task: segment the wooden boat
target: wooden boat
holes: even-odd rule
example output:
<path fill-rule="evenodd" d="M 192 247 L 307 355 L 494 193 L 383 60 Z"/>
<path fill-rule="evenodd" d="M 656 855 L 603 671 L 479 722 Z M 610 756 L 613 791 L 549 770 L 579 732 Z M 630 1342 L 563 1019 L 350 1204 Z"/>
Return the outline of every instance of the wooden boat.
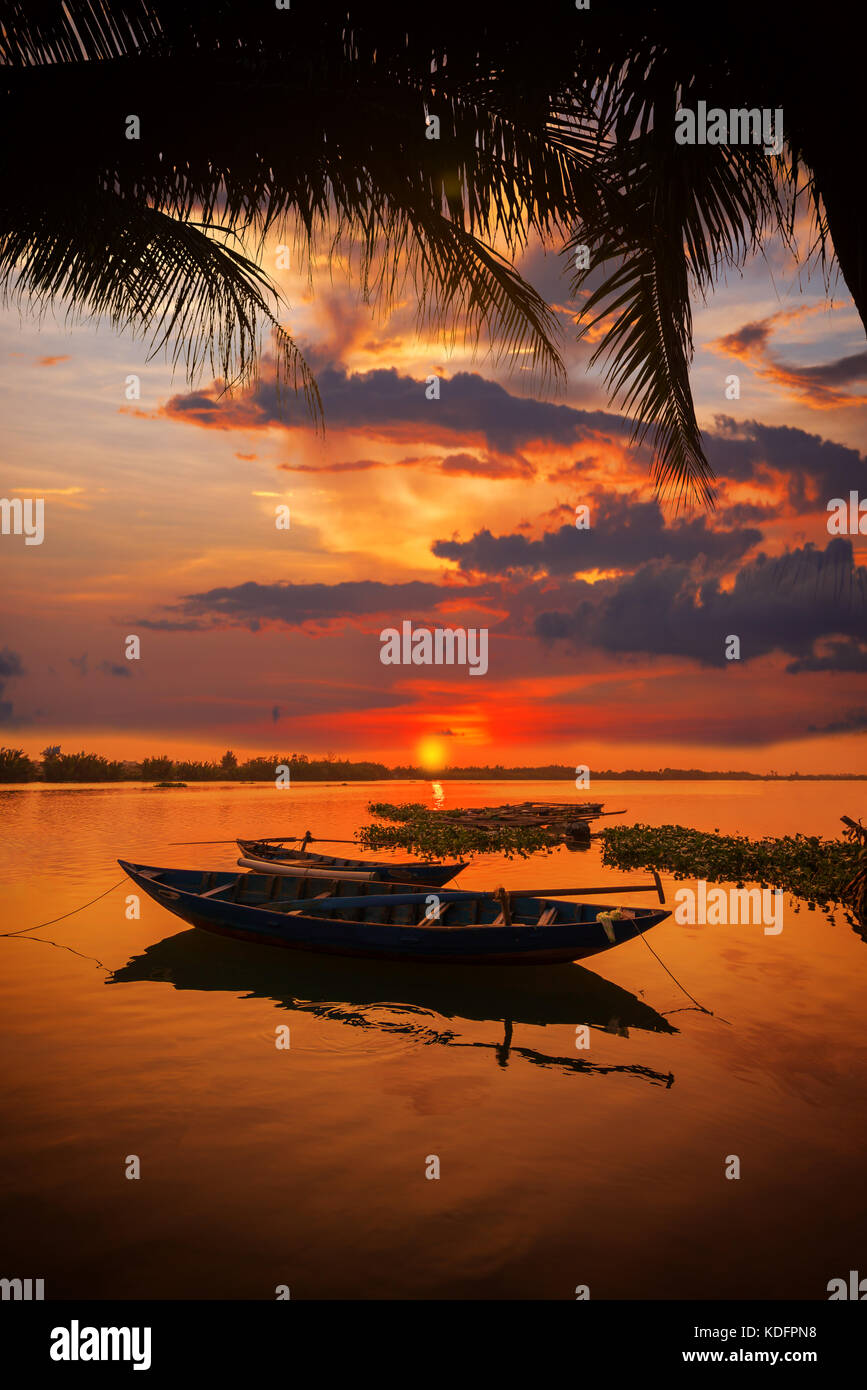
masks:
<path fill-rule="evenodd" d="M 239 839 L 235 842 L 245 858 L 280 863 L 292 863 L 303 866 L 352 872 L 376 871 L 378 881 L 440 885 L 452 879 L 465 867 L 463 863 L 421 863 L 414 861 L 387 863 L 319 854 L 303 849 L 293 849 L 284 842 Z"/>
<path fill-rule="evenodd" d="M 426 919 L 432 895 L 411 885 L 349 881 L 278 873 L 247 873 L 182 870 L 133 864 L 119 859 L 120 866 L 139 887 L 167 909 L 195 927 L 239 939 L 301 950 L 388 960 L 455 964 L 539 965 L 583 959 L 634 938 L 670 915 L 664 910 L 637 908 L 627 913 L 593 904 L 559 901 L 518 893 L 442 890 L 438 894 L 440 920 Z"/>

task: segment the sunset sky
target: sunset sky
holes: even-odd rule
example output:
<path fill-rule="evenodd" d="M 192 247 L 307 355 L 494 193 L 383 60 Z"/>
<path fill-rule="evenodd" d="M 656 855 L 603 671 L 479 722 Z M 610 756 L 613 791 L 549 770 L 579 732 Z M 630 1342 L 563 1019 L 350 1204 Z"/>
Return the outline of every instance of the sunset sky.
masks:
<path fill-rule="evenodd" d="M 599 370 L 587 371 L 592 344 L 576 343 L 565 258 L 532 248 L 520 263 L 521 272 L 558 308 L 569 378 L 561 393 L 542 392 L 526 367 L 454 350 L 418 333 L 413 292 L 382 321 L 340 271 L 317 267 L 312 295 L 305 276 L 276 268 L 276 240 L 263 257 L 291 306 L 284 319 L 317 371 L 325 410 L 325 437 L 312 430 L 301 403 L 278 401 L 266 360 L 259 386 L 224 397 L 206 375 L 194 390 L 129 336 L 46 318 L 40 326 L 10 310 L 0 317 L 4 441 L 0 496 L 45 497 L 45 541 L 28 547 L 20 536 L 0 536 L 4 604 L 0 644 L 0 742 L 37 754 L 47 743 L 123 757 L 289 752 L 415 762 L 423 739 L 437 738 L 451 764 L 581 763 L 598 768 L 675 766 L 839 773 L 867 771 L 867 536 L 831 537 L 827 528 L 829 499 L 866 490 L 867 353 L 860 321 L 841 281 L 826 304 L 821 274 L 808 275 L 775 243 L 695 310 L 694 393 L 719 491 L 714 514 L 660 507 L 649 478 L 650 451 L 630 445 L 628 422 L 609 404 Z M 464 668 L 384 666 L 379 632 L 406 619 L 422 625 L 489 628 L 489 672 L 472 678 Z M 141 636 L 141 660 L 124 659 L 126 635 Z M 141 400 L 123 398 L 129 373 L 141 376 Z M 723 656 L 729 633 L 740 636 L 741 661 Z M 275 507 L 291 507 L 291 529 L 275 528 Z M 428 375 L 441 376 L 440 400 L 425 399 Z M 590 506 L 591 529 L 575 530 L 578 505 Z M 725 399 L 728 374 L 740 376 L 740 400 Z"/>

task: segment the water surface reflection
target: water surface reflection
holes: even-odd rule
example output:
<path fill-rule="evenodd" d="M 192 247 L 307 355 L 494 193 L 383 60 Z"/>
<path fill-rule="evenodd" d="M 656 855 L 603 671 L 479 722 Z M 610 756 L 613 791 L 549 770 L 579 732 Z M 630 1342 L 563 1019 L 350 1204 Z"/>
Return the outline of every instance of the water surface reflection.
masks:
<path fill-rule="evenodd" d="M 310 1014 L 421 1046 L 437 1045 L 490 1049 L 500 1067 L 517 1057 L 534 1065 L 587 1074 L 626 1073 L 670 1088 L 675 1077 L 638 1064 L 598 1064 L 576 1057 L 552 1055 L 515 1043 L 514 1026 L 581 1026 L 628 1038 L 630 1029 L 671 1034 L 679 1032 L 666 1018 L 637 996 L 577 965 L 541 966 L 522 969 L 503 967 L 432 967 L 331 958 L 211 937 L 191 928 L 155 943 L 108 976 L 107 984 L 155 981 L 169 983 L 179 990 L 224 991 L 248 999 L 271 999 L 278 1008 Z M 502 1024 L 503 1040 L 488 1042 L 465 1040 L 459 1026 L 477 1022 Z M 440 1026 L 448 1020 L 458 1029 Z"/>

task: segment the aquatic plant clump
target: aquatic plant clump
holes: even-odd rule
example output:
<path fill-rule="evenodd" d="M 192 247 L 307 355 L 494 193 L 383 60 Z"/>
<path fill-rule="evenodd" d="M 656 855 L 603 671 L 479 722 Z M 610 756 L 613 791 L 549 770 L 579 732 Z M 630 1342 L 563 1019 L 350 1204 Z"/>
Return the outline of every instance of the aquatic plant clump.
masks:
<path fill-rule="evenodd" d="M 510 858 L 514 856 L 525 858 L 541 851 L 550 851 L 562 842 L 561 832 L 533 827 L 504 826 L 495 830 L 458 825 L 448 820 L 435 810 L 418 803 L 393 804 L 376 802 L 368 804 L 369 813 L 381 820 L 397 822 L 388 826 L 374 824 L 362 827 L 356 834 L 356 842 L 362 847 L 376 852 L 389 849 L 399 849 L 417 854 L 425 859 L 449 858 L 455 856 L 463 858 L 484 853 L 498 853 Z"/>
<path fill-rule="evenodd" d="M 746 837 L 703 832 L 676 825 L 653 826 L 638 824 L 626 827 L 608 827 L 602 832 L 603 864 L 619 868 L 653 868 L 670 873 L 677 879 L 691 878 L 719 882 L 731 882 L 742 888 L 746 882 L 777 888 L 806 903 L 810 910 L 820 909 L 830 916 L 835 906 L 843 905 L 858 917 L 863 910 L 863 901 L 857 899 L 853 886 L 859 870 L 859 843 L 802 835 L 752 840 Z"/>

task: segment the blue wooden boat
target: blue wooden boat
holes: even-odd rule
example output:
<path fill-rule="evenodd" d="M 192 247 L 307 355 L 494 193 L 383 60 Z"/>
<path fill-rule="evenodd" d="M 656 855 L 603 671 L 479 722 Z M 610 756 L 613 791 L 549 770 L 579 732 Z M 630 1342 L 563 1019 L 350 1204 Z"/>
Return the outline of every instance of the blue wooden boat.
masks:
<path fill-rule="evenodd" d="M 291 863 L 318 869 L 334 869 L 360 872 L 376 870 L 376 876 L 380 881 L 440 885 L 454 878 L 466 866 L 462 863 L 420 863 L 416 861 L 394 862 L 389 863 L 318 854 L 301 848 L 293 849 L 284 842 L 239 839 L 235 842 L 245 857 L 282 863 Z"/>
<path fill-rule="evenodd" d="M 120 866 L 142 890 L 190 925 L 237 939 L 314 952 L 388 960 L 456 964 L 539 965 L 583 959 L 634 938 L 671 915 L 665 910 L 634 908 L 627 917 L 604 906 L 516 894 L 439 890 L 440 920 L 427 920 L 432 895 L 411 885 L 340 880 L 280 873 L 186 870 L 139 865 L 119 860 Z"/>

